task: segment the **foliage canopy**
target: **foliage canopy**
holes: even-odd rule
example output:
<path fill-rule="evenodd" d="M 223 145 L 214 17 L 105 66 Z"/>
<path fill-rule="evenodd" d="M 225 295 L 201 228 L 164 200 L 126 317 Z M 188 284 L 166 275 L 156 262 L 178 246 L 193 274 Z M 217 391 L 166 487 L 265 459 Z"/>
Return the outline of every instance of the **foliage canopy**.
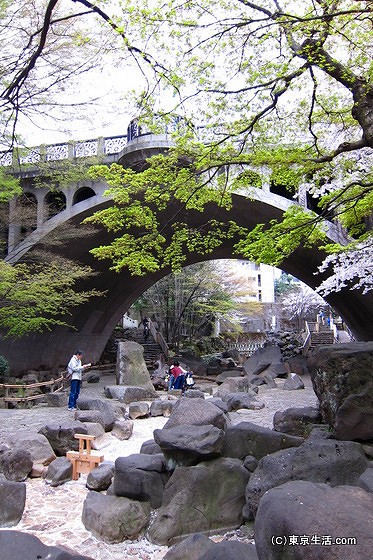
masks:
<path fill-rule="evenodd" d="M 144 75 L 146 86 L 136 100 L 143 125 L 153 131 L 164 130 L 165 123 L 176 123 L 175 146 L 168 156 L 156 157 L 142 174 L 123 173 L 116 167 L 94 171 L 109 180 L 116 207 L 93 218 L 116 232 L 116 239 L 110 246 L 97 248 L 94 253 L 97 257 L 110 259 L 116 271 L 127 265 L 134 274 L 142 274 L 171 264 L 176 269 L 183 265 L 185 251 L 195 251 L 205 256 L 228 236 L 240 237 L 236 252 L 256 261 L 278 264 L 299 245 L 313 244 L 324 245 L 331 253 L 323 267 L 334 272 L 320 288 L 323 294 L 346 287 L 372 289 L 372 240 L 371 223 L 372 205 L 373 91 L 371 37 L 373 6 L 372 1 L 346 0 L 256 0 L 167 2 L 146 0 L 135 5 L 129 0 L 110 6 L 104 1 L 74 0 L 63 4 L 61 0 L 49 0 L 45 5 L 44 19 L 24 47 L 2 96 L 6 109 L 27 104 L 21 95 L 29 95 L 26 87 L 49 48 L 55 23 L 82 21 L 94 15 L 114 32 L 113 42 L 121 38 L 123 49 Z M 201 210 L 209 203 L 229 208 L 232 191 L 248 194 L 253 187 L 265 188 L 272 184 L 280 185 L 303 203 L 306 191 L 319 203 L 315 213 L 291 208 L 282 222 L 259 226 L 252 233 L 232 223 L 208 222 L 201 230 L 193 231 L 175 215 L 173 238 L 165 240 L 164 225 L 156 214 L 174 197 L 186 208 Z M 344 246 L 327 246 L 323 225 L 324 218 L 339 220 L 345 229 L 346 239 Z M 89 43 L 93 35 L 86 32 L 77 43 Z M 63 5 L 67 11 L 59 18 L 58 9 Z M 32 94 L 32 99 L 40 97 L 41 88 Z M 141 249 L 136 241 L 139 235 L 141 239 Z"/>
<path fill-rule="evenodd" d="M 229 207 L 231 192 L 249 193 L 251 188 L 267 184 L 281 185 L 300 200 L 306 191 L 319 203 L 316 213 L 291 208 L 281 223 L 259 226 L 254 232 L 234 231 L 242 239 L 236 247 L 238 253 L 256 261 L 278 264 L 299 245 L 312 244 L 327 245 L 322 223 L 324 218 L 340 220 L 346 231 L 345 247 L 328 246 L 332 254 L 325 265 L 335 265 L 334 274 L 323 286 L 324 294 L 345 286 L 372 289 L 372 243 L 371 222 L 372 204 L 373 92 L 371 38 L 373 7 L 370 1 L 328 0 L 294 2 L 289 0 L 236 0 L 232 2 L 206 0 L 183 3 L 143 2 L 135 6 L 129 0 L 121 3 L 123 15 L 116 18 L 114 28 L 125 40 L 125 48 L 136 46 L 131 53 L 154 80 L 142 94 L 139 103 L 144 126 L 158 132 L 165 123 L 178 119 L 175 147 L 168 157 L 155 158 L 141 176 L 121 176 L 115 167 L 104 174 L 113 186 L 117 210 L 94 218 L 105 224 L 114 223 L 118 236 L 111 247 L 98 248 L 94 253 L 100 258 L 111 258 L 117 270 L 135 260 L 143 262 L 135 274 L 163 266 L 171 260 L 180 267 L 183 252 L 193 250 L 207 252 L 235 229 L 233 224 L 207 224 L 203 232 L 190 231 L 183 223 L 175 224 L 175 234 L 166 248 L 161 226 L 149 203 L 166 204 L 171 195 L 188 207 L 200 210 L 209 202 Z M 142 231 L 142 253 L 137 255 L 131 235 L 119 233 L 130 225 Z M 349 261 L 349 276 L 343 271 L 344 258 Z M 190 163 L 181 170 L 179 161 Z M 139 211 L 141 197 L 145 197 Z"/>

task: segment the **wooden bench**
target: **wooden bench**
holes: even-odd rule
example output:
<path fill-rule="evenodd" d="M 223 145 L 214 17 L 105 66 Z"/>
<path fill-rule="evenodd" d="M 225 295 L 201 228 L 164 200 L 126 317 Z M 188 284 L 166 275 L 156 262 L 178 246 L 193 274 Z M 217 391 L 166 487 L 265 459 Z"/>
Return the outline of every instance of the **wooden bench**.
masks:
<path fill-rule="evenodd" d="M 65 456 L 71 461 L 73 468 L 72 478 L 76 481 L 79 477 L 79 474 L 86 474 L 90 472 L 104 460 L 104 456 L 99 451 L 91 450 L 91 443 L 96 437 L 92 435 L 82 434 L 75 434 L 74 437 L 79 440 L 79 451 L 68 451 Z"/>

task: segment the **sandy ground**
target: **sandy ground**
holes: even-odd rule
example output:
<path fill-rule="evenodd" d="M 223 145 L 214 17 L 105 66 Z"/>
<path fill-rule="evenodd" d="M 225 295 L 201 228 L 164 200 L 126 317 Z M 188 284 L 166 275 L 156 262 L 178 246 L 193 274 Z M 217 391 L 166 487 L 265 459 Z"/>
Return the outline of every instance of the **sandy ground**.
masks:
<path fill-rule="evenodd" d="M 28 479 L 26 505 L 22 521 L 13 529 L 34 534 L 46 544 L 50 545 L 67 546 L 75 552 L 88 556 L 95 560 L 161 560 L 167 551 L 167 547 L 162 547 L 150 544 L 145 538 L 113 545 L 100 541 L 85 529 L 81 521 L 81 516 L 84 499 L 89 491 L 86 487 L 86 476 L 82 474 L 78 481 L 71 481 L 59 487 L 52 488 L 41 479 Z M 292 407 L 312 406 L 317 404 L 317 399 L 313 391 L 311 381 L 304 377 L 305 389 L 296 391 L 282 391 L 283 380 L 278 380 L 278 389 L 269 389 L 266 385 L 260 388 L 258 397 L 265 405 L 264 409 L 252 411 L 242 410 L 230 415 L 232 422 L 250 421 L 265 427 L 273 428 L 273 416 L 276 411 Z M 5 441 L 8 435 L 19 429 L 37 431 L 51 420 L 58 422 L 70 417 L 73 413 L 61 408 L 52 408 L 41 405 L 28 409 L 8 410 L 0 408 L 0 442 Z M 142 442 L 152 438 L 154 429 L 162 427 L 168 419 L 163 417 L 135 419 L 133 434 L 129 440 L 121 441 L 108 433 L 103 451 L 105 460 L 113 461 L 120 456 L 126 456 L 139 452 Z M 103 397 L 103 385 L 112 383 L 113 379 L 103 378 L 99 384 L 92 385 L 84 384 L 82 391 L 82 397 Z M 161 398 L 166 398 L 165 393 L 160 393 Z"/>

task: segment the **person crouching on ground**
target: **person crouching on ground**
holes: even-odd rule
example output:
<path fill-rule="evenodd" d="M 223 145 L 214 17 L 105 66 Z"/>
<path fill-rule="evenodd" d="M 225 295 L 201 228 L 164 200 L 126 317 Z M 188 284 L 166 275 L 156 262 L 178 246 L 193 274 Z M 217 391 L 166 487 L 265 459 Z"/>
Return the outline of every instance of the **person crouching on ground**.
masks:
<path fill-rule="evenodd" d="M 170 368 L 169 386 L 169 390 L 172 389 L 183 389 L 186 371 L 180 365 L 178 361 L 174 361 L 173 365 Z"/>
<path fill-rule="evenodd" d="M 68 374 L 71 375 L 70 390 L 68 405 L 68 410 L 76 410 L 76 405 L 80 392 L 82 381 L 82 372 L 91 366 L 91 364 L 82 365 L 81 358 L 82 360 L 83 353 L 81 350 L 77 350 L 75 354 L 71 358 L 67 366 Z"/>

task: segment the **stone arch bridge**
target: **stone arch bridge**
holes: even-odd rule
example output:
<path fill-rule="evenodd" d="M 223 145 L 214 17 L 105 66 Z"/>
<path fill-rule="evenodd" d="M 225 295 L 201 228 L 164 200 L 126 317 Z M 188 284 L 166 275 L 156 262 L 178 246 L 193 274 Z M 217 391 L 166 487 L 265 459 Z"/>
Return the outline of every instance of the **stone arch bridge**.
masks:
<path fill-rule="evenodd" d="M 162 135 L 143 134 L 136 128 L 130 126 L 126 137 L 107 138 L 34 149 L 22 157 L 23 165 L 18 172 L 23 182 L 25 202 L 34 208 L 34 223 L 30 230 L 25 231 L 20 220 L 15 217 L 9 229 L 8 246 L 6 260 L 14 264 L 31 248 L 36 246 L 55 230 L 63 225 L 78 227 L 85 218 L 94 212 L 110 205 L 110 200 L 102 195 L 108 186 L 98 181 L 83 182 L 52 192 L 47 188 L 34 189 L 32 180 L 39 172 L 38 164 L 41 160 L 56 161 L 67 159 L 75 161 L 80 157 L 94 156 L 101 162 L 108 164 L 115 162 L 125 166 L 141 168 L 149 156 L 167 150 L 172 144 L 171 136 L 166 133 Z M 95 298 L 73 311 L 70 319 L 71 327 L 56 327 L 49 332 L 32 334 L 19 340 L 0 339 L 0 354 L 7 356 L 13 372 L 20 372 L 43 365 L 52 368 L 65 364 L 77 348 L 84 348 L 87 361 L 94 363 L 100 359 L 103 350 L 113 330 L 120 318 L 143 292 L 170 271 L 164 270 L 141 277 L 133 277 L 125 270 L 120 273 L 110 272 L 108 262 L 95 260 L 89 252 L 90 248 L 110 242 L 110 235 L 104 229 L 99 229 L 92 235 L 71 240 L 63 249 L 64 256 L 78 260 L 94 269 L 98 274 L 85 281 L 83 289 L 95 288 L 107 292 L 105 297 Z M 249 199 L 238 194 L 233 196 L 233 206 L 229 212 L 221 208 L 217 214 L 216 207 L 207 207 L 203 214 L 181 210 L 183 219 L 196 228 L 211 217 L 221 220 L 233 220 L 248 228 L 281 216 L 282 212 L 294 202 L 265 186 L 261 189 L 253 189 L 253 197 Z M 327 301 L 344 319 L 358 340 L 373 340 L 373 296 L 345 290 L 328 296 Z M 317 284 L 314 273 L 324 257 L 320 250 L 298 249 L 280 267 L 312 287 Z M 208 257 L 212 259 L 240 257 L 232 254 L 232 241 L 227 242 Z M 329 224 L 330 240 L 344 242 L 342 232 L 334 224 Z M 11 155 L 5 154 L 0 160 L 0 165 L 11 166 L 15 163 Z M 189 254 L 186 266 L 205 259 Z M 177 208 L 173 206 L 164 211 L 170 218 Z M 16 202 L 13 202 L 9 211 L 15 213 Z"/>

